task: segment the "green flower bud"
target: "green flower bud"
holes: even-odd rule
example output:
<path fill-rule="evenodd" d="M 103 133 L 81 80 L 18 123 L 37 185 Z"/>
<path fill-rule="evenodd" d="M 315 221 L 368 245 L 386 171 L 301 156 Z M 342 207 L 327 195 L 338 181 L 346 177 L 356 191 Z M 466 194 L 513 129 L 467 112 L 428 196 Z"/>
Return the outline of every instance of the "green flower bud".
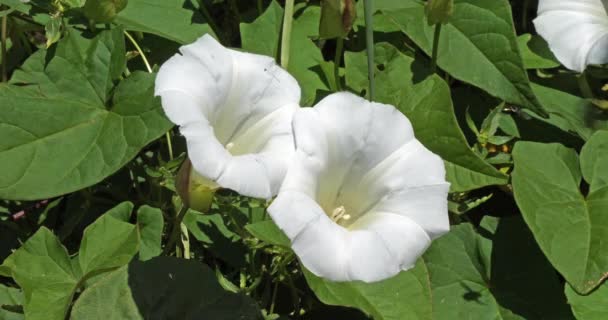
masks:
<path fill-rule="evenodd" d="M 175 186 L 178 194 L 181 198 L 184 205 L 194 210 L 201 212 L 206 212 L 210 209 L 215 191 L 219 189 L 219 185 L 208 179 L 199 175 L 193 169 L 190 160 L 186 159 L 179 170 L 176 177 Z"/>
<path fill-rule="evenodd" d="M 349 33 L 352 28 L 353 23 L 356 17 L 355 3 L 354 0 L 322 0 L 321 5 L 321 16 L 319 30 L 320 37 L 324 39 L 337 38 L 343 38 Z"/>
<path fill-rule="evenodd" d="M 85 16 L 91 20 L 103 23 L 111 21 L 115 16 L 127 6 L 127 0 L 87 0 L 83 8 Z"/>
<path fill-rule="evenodd" d="M 425 12 L 427 17 L 427 21 L 429 25 L 442 24 L 446 24 L 450 18 L 453 14 L 453 10 L 454 6 L 453 0 L 428 0 L 425 7 Z"/>

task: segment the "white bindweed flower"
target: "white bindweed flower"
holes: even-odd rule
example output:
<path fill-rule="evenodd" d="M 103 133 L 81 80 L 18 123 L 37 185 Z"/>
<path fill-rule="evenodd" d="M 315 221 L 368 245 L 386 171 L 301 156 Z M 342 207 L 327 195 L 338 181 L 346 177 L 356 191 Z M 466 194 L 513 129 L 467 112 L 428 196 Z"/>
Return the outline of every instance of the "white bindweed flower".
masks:
<path fill-rule="evenodd" d="M 219 186 L 232 189 L 244 195 L 267 199 L 276 195 L 285 174 L 287 163 L 294 151 L 291 123 L 293 113 L 299 108 L 300 88 L 295 79 L 277 65 L 272 57 L 240 52 L 225 48 L 209 35 L 205 35 L 192 44 L 181 47 L 180 52 L 163 64 L 157 76 L 155 94 L 161 96 L 164 111 L 172 122 L 180 126 L 180 131 L 186 138 L 189 157 L 196 172 Z"/>
<path fill-rule="evenodd" d="M 552 51 L 560 62 L 569 69 L 580 72 L 584 71 L 587 65 L 608 63 L 608 0 L 539 0 L 538 16 L 534 21 L 535 29 L 548 43 Z"/>
<path fill-rule="evenodd" d="M 293 125 L 296 152 L 278 196 L 269 208 L 269 212 L 275 222 L 292 241 L 292 247 L 306 268 L 317 275 L 335 281 L 360 280 L 370 282 L 386 279 L 412 267 L 433 240 L 449 230 L 447 199 L 449 185 L 445 180 L 445 169 L 442 159 L 425 148 L 415 137 L 409 120 L 392 106 L 369 102 L 350 93 L 336 93 L 327 97 L 313 108 L 299 109 L 294 116 Z"/>

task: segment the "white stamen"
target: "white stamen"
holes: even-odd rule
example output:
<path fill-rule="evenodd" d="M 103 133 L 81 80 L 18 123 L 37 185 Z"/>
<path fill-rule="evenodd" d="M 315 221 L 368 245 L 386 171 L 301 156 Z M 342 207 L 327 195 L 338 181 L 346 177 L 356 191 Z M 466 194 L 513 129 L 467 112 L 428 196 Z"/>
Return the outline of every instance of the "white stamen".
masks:
<path fill-rule="evenodd" d="M 352 217 L 348 214 L 346 214 L 346 210 L 345 210 L 344 206 L 339 206 L 332 211 L 331 218 L 334 222 L 337 222 L 342 219 L 347 220 L 348 220 Z"/>

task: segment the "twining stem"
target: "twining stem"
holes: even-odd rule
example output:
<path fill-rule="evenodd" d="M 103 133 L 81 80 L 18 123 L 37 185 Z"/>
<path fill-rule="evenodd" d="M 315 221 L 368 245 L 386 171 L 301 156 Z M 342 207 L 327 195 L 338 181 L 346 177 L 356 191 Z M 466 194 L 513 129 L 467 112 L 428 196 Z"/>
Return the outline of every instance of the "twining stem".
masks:
<path fill-rule="evenodd" d="M 284 15 L 282 30 L 281 47 L 281 55 L 280 59 L 281 65 L 284 69 L 287 69 L 289 62 L 290 51 L 291 35 L 292 27 L 293 23 L 294 5 L 294 0 L 286 0 Z"/>
<path fill-rule="evenodd" d="M 210 13 L 205 5 L 203 0 L 199 0 L 199 8 L 213 32 L 219 37 L 220 36 L 219 32 L 220 30 L 213 19 Z"/>
<path fill-rule="evenodd" d="M 126 31 L 124 33 L 126 36 L 130 41 L 138 52 L 142 59 L 149 73 L 152 73 L 153 71 L 143 51 L 134 38 Z"/>
<path fill-rule="evenodd" d="M 372 0 L 364 0 L 365 23 L 366 35 L 366 43 L 367 59 L 368 67 L 369 89 L 369 99 L 374 101 L 375 91 L 375 74 L 374 76 L 375 68 L 374 48 L 373 29 L 373 11 Z"/>
<path fill-rule="evenodd" d="M 185 259 L 190 259 L 191 257 L 189 235 L 187 227 L 183 222 L 180 222 L 181 240 L 182 245 L 183 249 L 183 256 L 181 256 Z"/>
<path fill-rule="evenodd" d="M 138 52 L 141 57 L 144 64 L 149 73 L 153 73 L 153 71 L 149 62 L 143 51 L 135 39 L 126 31 L 124 33 L 126 36 L 130 41 Z M 174 157 L 171 138 L 170 131 L 167 131 L 165 135 L 167 143 L 170 161 L 174 159 Z"/>
<path fill-rule="evenodd" d="M 589 99 L 593 99 L 593 92 L 590 86 L 585 72 L 584 72 L 577 76 L 579 87 L 584 98 Z"/>
<path fill-rule="evenodd" d="M 334 73 L 336 89 L 338 91 L 342 90 L 341 87 L 340 74 L 339 74 L 342 57 L 343 52 L 344 40 L 343 38 L 339 37 L 337 40 L 335 56 L 334 63 Z"/>
<path fill-rule="evenodd" d="M 274 313 L 275 305 L 277 294 L 279 282 L 277 281 L 276 281 L 273 287 L 271 302 L 271 304 L 269 310 L 269 314 L 273 314 Z"/>
<path fill-rule="evenodd" d="M 1 46 L 2 68 L 2 82 L 6 82 L 8 80 L 7 69 L 7 31 L 8 15 L 4 15 L 2 18 L 1 35 Z"/>
<path fill-rule="evenodd" d="M 529 0 L 523 0 L 522 6 L 523 6 L 522 15 L 521 26 L 522 30 L 520 31 L 525 32 L 527 31 L 528 17 L 528 10 L 530 2 Z"/>
<path fill-rule="evenodd" d="M 171 249 L 176 243 L 181 234 L 181 227 L 183 219 L 188 211 L 188 207 L 183 204 L 172 225 L 172 230 L 170 234 L 169 239 L 163 251 L 163 255 L 168 255 Z"/>
<path fill-rule="evenodd" d="M 432 52 L 431 71 L 432 73 L 436 73 L 437 65 L 437 59 L 439 46 L 439 42 L 441 31 L 442 24 L 440 23 L 436 23 L 435 27 Z"/>

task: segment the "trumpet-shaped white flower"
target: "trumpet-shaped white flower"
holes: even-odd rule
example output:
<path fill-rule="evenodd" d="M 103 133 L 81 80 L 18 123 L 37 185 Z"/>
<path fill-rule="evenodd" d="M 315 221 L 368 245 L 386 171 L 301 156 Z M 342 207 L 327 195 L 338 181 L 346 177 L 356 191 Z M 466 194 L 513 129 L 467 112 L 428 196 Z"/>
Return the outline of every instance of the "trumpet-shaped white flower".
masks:
<path fill-rule="evenodd" d="M 292 241 L 292 247 L 304 265 L 314 274 L 335 281 L 363 280 L 367 282 L 378 281 L 395 275 L 402 270 L 411 269 L 433 239 L 449 231 L 447 203 L 448 184 L 445 180 L 445 169 L 441 158 L 426 149 L 414 136 L 412 127 L 408 119 L 392 106 L 370 102 L 349 93 L 338 93 L 328 96 L 313 108 L 299 109 L 294 116 L 293 125 L 296 152 L 278 196 L 269 208 L 271 217 Z"/>
<path fill-rule="evenodd" d="M 608 63 L 608 0 L 539 0 L 538 16 L 534 21 L 536 30 L 548 43 L 550 48 L 560 62 L 569 69 L 581 72 L 590 64 L 601 64 Z"/>
<path fill-rule="evenodd" d="M 295 79 L 277 65 L 271 57 L 240 52 L 225 48 L 209 35 L 205 35 L 192 44 L 181 47 L 180 52 L 163 64 L 157 76 L 155 94 L 161 96 L 164 111 L 171 121 L 178 125 L 187 142 L 189 157 L 196 172 L 219 186 L 232 189 L 244 195 L 261 198 L 270 198 L 277 193 L 286 171 L 286 165 L 294 150 L 291 123 L 293 113 L 299 108 L 300 88 Z"/>

